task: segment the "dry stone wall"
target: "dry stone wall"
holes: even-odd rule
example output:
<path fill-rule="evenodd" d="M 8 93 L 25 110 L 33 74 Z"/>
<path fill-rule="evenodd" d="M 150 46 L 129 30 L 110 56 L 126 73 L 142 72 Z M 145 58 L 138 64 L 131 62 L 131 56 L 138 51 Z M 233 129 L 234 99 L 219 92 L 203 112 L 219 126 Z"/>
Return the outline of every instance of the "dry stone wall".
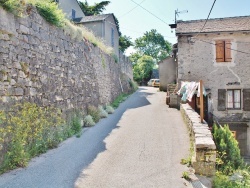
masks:
<path fill-rule="evenodd" d="M 127 92 L 130 88 L 128 82 L 129 78 L 132 73 L 132 67 L 129 61 L 126 62 L 116 63 L 114 59 L 86 40 L 76 41 L 78 40 L 72 40 L 71 36 L 64 33 L 63 29 L 53 26 L 46 22 L 33 8 L 30 15 L 22 18 L 17 17 L 7 12 L 0 7 L 0 98 L 2 102 L 6 102 L 12 99 L 19 100 L 27 100 L 45 106 L 52 105 L 64 109 L 72 109 L 70 108 L 84 109 L 89 105 L 105 104 L 109 103 L 122 92 L 122 88 L 128 88 L 123 92 Z M 124 63 L 128 65 L 131 69 L 126 69 L 126 72 L 121 71 L 121 63 L 124 67 Z M 122 77 L 124 79 L 121 83 L 119 80 Z"/>
<path fill-rule="evenodd" d="M 208 127 L 208 125 L 206 122 L 202 123 L 200 123 L 200 116 L 193 110 L 189 104 L 180 104 L 180 110 L 182 114 L 184 120 L 188 127 L 190 135 L 191 141 L 193 143 L 194 157 L 193 155 L 192 165 L 195 170 L 195 173 L 198 174 L 207 176 L 211 176 L 215 175 L 216 150 L 216 146 L 213 140 L 213 138 L 211 132 Z"/>

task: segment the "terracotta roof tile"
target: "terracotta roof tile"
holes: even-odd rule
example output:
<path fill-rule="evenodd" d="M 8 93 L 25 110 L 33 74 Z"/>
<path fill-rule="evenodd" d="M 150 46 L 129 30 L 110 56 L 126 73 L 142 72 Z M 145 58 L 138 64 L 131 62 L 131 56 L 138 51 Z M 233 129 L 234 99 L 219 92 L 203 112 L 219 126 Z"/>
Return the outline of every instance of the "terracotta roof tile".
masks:
<path fill-rule="evenodd" d="M 226 32 L 245 31 L 250 31 L 250 16 L 242 16 L 240 17 L 235 17 L 221 18 L 209 19 L 206 24 L 204 29 L 203 29 L 201 33 L 220 32 Z M 193 20 L 189 21 L 178 21 L 177 23 L 176 34 L 195 33 L 199 33 L 202 28 L 206 20 Z"/>

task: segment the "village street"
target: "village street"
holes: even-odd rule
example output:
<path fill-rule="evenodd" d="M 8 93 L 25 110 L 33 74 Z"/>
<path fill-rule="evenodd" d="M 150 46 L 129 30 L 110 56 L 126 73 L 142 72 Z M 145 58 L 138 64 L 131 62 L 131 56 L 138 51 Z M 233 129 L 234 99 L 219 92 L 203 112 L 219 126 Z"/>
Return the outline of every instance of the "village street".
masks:
<path fill-rule="evenodd" d="M 156 187 L 175 188 L 190 187 L 185 185 L 185 180 L 181 177 L 183 172 L 187 171 L 187 167 L 180 164 L 181 158 L 187 158 L 189 153 L 189 141 L 187 129 L 178 110 L 169 108 L 165 103 L 165 92 L 159 92 L 158 88 L 146 87 L 140 87 L 138 91 L 130 96 L 114 113 L 107 118 L 102 120 L 93 127 L 86 129 L 80 138 L 71 138 L 61 144 L 58 148 L 36 158 L 31 162 L 27 168 L 15 170 L 0 176 L 0 188 L 34 188 L 58 188 L 83 187 L 87 188 L 98 187 Z"/>

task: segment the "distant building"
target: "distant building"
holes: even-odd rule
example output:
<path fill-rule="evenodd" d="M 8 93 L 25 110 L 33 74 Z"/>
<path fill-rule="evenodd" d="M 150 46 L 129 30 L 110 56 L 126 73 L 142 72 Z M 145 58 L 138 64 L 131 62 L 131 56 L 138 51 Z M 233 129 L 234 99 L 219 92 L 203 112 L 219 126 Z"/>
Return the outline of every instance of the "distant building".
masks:
<path fill-rule="evenodd" d="M 55 2 L 57 2 L 59 6 L 59 8 L 61 8 L 66 15 L 67 18 L 71 20 L 73 20 L 77 18 L 83 18 L 85 16 L 79 5 L 77 0 L 55 0 Z"/>
<path fill-rule="evenodd" d="M 118 27 L 116 26 L 115 19 L 113 14 L 101 14 L 103 15 L 86 16 L 82 18 L 77 19 L 73 19 L 76 24 L 81 24 L 83 25 L 94 33 L 95 35 L 96 36 L 103 39 L 106 45 L 111 46 L 114 50 L 118 58 L 119 56 L 119 36 Z"/>
<path fill-rule="evenodd" d="M 160 85 L 160 90 L 165 91 L 167 90 L 167 85 L 170 84 L 176 83 L 176 74 L 177 62 L 175 61 L 176 59 L 172 57 L 167 57 L 167 58 L 159 62 L 158 62 Z"/>

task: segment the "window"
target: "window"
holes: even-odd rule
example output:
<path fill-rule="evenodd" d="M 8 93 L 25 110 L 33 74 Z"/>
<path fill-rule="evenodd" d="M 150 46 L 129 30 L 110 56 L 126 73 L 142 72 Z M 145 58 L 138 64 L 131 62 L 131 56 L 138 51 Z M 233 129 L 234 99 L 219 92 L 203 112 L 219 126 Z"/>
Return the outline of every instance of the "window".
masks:
<path fill-rule="evenodd" d="M 240 109 L 241 107 L 241 91 L 237 89 L 238 90 L 233 90 L 234 89 L 230 90 L 227 90 L 227 108 L 230 109 Z"/>
<path fill-rule="evenodd" d="M 111 28 L 111 46 L 114 47 L 114 30 L 115 29 Z"/>
<path fill-rule="evenodd" d="M 231 54 L 231 41 L 229 40 L 220 40 L 216 41 L 216 62 L 230 62 L 232 61 Z"/>
<path fill-rule="evenodd" d="M 72 19 L 75 19 L 76 13 L 76 12 L 73 8 L 72 10 Z"/>
<path fill-rule="evenodd" d="M 218 108 L 217 106 L 218 111 L 225 111 L 227 109 L 231 110 L 232 109 L 241 109 L 241 90 L 239 89 L 227 89 L 229 90 L 223 89 L 219 89 L 218 92 Z M 244 98 L 244 95 L 243 96 Z M 244 104 L 244 101 L 243 102 Z"/>

